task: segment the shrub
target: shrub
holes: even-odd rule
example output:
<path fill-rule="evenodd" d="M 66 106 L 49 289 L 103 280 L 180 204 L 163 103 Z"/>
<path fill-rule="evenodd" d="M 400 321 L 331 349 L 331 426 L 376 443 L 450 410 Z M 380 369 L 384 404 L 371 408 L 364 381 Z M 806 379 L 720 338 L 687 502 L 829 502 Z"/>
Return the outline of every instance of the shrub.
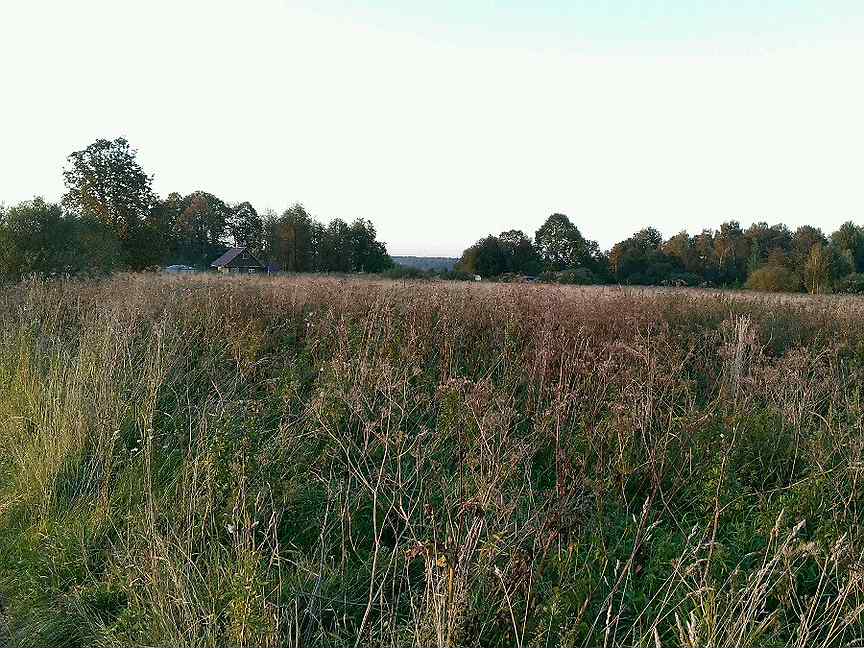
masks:
<path fill-rule="evenodd" d="M 555 272 L 544 272 L 539 276 L 539 280 L 544 283 L 553 283 L 575 285 L 592 285 L 602 283 L 591 271 L 586 268 L 578 268 L 576 269 L 566 270 Z"/>
<path fill-rule="evenodd" d="M 600 283 L 595 275 L 589 270 L 585 268 L 576 268 L 578 269 L 566 270 L 558 272 L 557 283 L 575 285 L 590 285 Z"/>
<path fill-rule="evenodd" d="M 438 273 L 438 277 L 444 280 L 459 281 L 474 281 L 474 275 L 464 271 L 454 269 L 451 271 L 445 271 Z"/>
<path fill-rule="evenodd" d="M 839 293 L 854 294 L 864 294 L 864 273 L 852 273 L 838 280 L 835 285 L 835 292 Z"/>
<path fill-rule="evenodd" d="M 385 277 L 391 279 L 420 279 L 429 277 L 429 273 L 414 267 L 399 265 L 397 264 L 381 273 Z"/>
<path fill-rule="evenodd" d="M 661 285 L 676 287 L 692 287 L 699 286 L 704 283 L 703 278 L 696 274 L 685 272 L 677 272 L 675 273 L 671 273 L 668 278 L 661 282 Z"/>
<path fill-rule="evenodd" d="M 759 268 L 750 274 L 745 285 L 748 289 L 766 292 L 798 292 L 800 289 L 800 278 L 793 272 L 785 267 L 777 265 L 767 265 Z"/>
<path fill-rule="evenodd" d="M 501 283 L 520 283 L 524 280 L 522 276 L 516 273 L 506 272 L 508 273 L 503 273 L 495 277 L 495 280 Z"/>

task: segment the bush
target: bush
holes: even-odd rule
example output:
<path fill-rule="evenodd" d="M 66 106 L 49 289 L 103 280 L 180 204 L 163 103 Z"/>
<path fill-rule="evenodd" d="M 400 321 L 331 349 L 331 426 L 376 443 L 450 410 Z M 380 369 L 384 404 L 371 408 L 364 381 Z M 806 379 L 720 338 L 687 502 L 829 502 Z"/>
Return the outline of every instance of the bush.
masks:
<path fill-rule="evenodd" d="M 495 277 L 495 280 L 501 283 L 519 283 L 523 281 L 523 277 L 517 273 L 513 273 L 507 272 L 508 273 L 503 273 Z"/>
<path fill-rule="evenodd" d="M 502 283 L 528 283 L 534 280 L 523 274 L 517 273 L 510 273 L 508 272 L 495 277 L 495 280 Z"/>
<path fill-rule="evenodd" d="M 444 271 L 437 274 L 438 277 L 444 280 L 457 281 L 474 281 L 474 275 L 471 273 L 455 269 L 451 271 Z"/>
<path fill-rule="evenodd" d="M 572 285 L 593 285 L 602 283 L 595 274 L 586 268 L 578 268 L 576 269 L 566 270 L 555 272 L 545 272 L 540 275 L 539 280 L 544 283 L 554 283 Z"/>
<path fill-rule="evenodd" d="M 691 287 L 703 285 L 704 281 L 699 275 L 693 273 L 683 272 L 673 273 L 667 279 L 662 281 L 660 285 L 676 287 Z"/>
<path fill-rule="evenodd" d="M 429 278 L 429 273 L 414 267 L 400 265 L 396 265 L 382 272 L 383 276 L 390 279 L 418 279 Z"/>
<path fill-rule="evenodd" d="M 838 280 L 835 285 L 835 292 L 849 294 L 864 294 L 864 273 L 852 273 Z"/>
<path fill-rule="evenodd" d="M 766 265 L 755 270 L 748 278 L 746 284 L 746 288 L 759 291 L 768 292 L 798 292 L 800 289 L 800 278 L 793 272 L 787 268 L 777 265 Z"/>

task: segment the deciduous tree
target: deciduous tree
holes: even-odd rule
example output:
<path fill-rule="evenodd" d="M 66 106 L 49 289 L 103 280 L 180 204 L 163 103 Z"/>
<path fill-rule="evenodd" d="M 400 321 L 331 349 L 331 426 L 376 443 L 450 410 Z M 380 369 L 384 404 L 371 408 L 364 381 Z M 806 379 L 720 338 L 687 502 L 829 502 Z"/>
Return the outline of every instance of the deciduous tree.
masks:
<path fill-rule="evenodd" d="M 230 208 L 230 213 L 227 226 L 234 245 L 247 247 L 259 253 L 263 248 L 264 230 L 264 223 L 262 218 L 255 209 L 247 200 Z"/>
<path fill-rule="evenodd" d="M 591 269 L 594 265 L 599 255 L 599 248 L 596 242 L 587 240 L 582 235 L 578 228 L 572 223 L 566 215 L 555 213 L 548 218 L 535 234 L 535 244 L 547 270 L 555 271 L 585 267 Z"/>
<path fill-rule="evenodd" d="M 75 215 L 94 219 L 110 227 L 121 242 L 129 241 L 140 227 L 157 199 L 151 188 L 152 180 L 143 170 L 136 159 L 136 152 L 123 137 L 113 140 L 99 139 L 82 150 L 74 152 L 68 156 L 67 165 L 63 172 L 66 189 L 62 205 Z"/>
<path fill-rule="evenodd" d="M 180 202 L 176 226 L 178 234 L 178 246 L 181 256 L 188 262 L 205 266 L 225 248 L 227 227 L 231 214 L 231 210 L 224 201 L 209 193 L 202 191 L 196 191 L 183 198 Z"/>
<path fill-rule="evenodd" d="M 71 219 L 65 218 L 59 205 L 47 202 L 38 197 L 33 200 L 20 203 L 4 210 L 0 216 L 0 273 L 18 276 L 34 273 L 58 273 L 70 271 L 75 260 L 74 237 L 75 224 Z"/>

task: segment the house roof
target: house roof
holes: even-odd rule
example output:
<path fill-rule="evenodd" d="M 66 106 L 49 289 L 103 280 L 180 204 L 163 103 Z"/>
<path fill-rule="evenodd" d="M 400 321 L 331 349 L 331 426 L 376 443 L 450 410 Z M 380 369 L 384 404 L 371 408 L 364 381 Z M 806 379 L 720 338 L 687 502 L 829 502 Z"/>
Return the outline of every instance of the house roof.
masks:
<path fill-rule="evenodd" d="M 211 263 L 211 267 L 223 267 L 228 265 L 235 259 L 242 254 L 247 251 L 247 247 L 233 247 L 228 250 L 213 262 Z M 254 260 L 257 265 L 256 267 L 264 267 L 250 252 L 249 256 Z"/>

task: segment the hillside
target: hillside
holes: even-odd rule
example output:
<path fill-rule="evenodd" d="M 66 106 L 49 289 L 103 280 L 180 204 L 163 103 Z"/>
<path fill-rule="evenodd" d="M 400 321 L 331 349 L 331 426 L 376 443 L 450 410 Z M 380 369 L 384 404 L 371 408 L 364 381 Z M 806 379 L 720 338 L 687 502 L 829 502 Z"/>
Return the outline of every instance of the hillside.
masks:
<path fill-rule="evenodd" d="M 862 504 L 864 345 L 864 301 L 853 298 L 764 299 L 745 294 L 299 277 L 282 278 L 170 277 L 123 275 L 101 281 L 29 282 L 0 288 L 0 591 L 12 646 L 691 646 L 850 646 L 863 636 Z"/>

